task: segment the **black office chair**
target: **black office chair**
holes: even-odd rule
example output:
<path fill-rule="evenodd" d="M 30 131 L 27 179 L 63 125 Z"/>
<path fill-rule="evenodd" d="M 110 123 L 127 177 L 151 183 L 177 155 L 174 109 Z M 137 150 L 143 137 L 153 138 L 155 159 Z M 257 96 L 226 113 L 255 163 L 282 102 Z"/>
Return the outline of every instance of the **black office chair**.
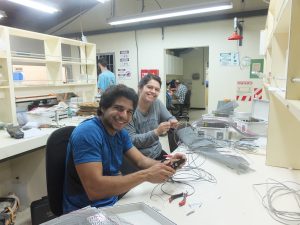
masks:
<path fill-rule="evenodd" d="M 69 126 L 63 127 L 58 129 L 51 134 L 47 141 L 46 148 L 46 176 L 48 197 L 50 208 L 54 215 L 59 216 L 63 214 L 63 204 L 62 206 L 63 198 L 63 190 L 65 170 L 65 162 L 68 142 L 71 134 L 76 126 Z"/>
<path fill-rule="evenodd" d="M 177 109 L 173 111 L 173 113 L 172 114 L 178 119 L 176 120 L 181 120 L 183 119 L 187 121 L 189 121 L 189 116 L 190 104 L 191 94 L 191 90 L 188 90 L 185 96 L 184 103 L 182 104 L 176 104 L 174 105 Z"/>

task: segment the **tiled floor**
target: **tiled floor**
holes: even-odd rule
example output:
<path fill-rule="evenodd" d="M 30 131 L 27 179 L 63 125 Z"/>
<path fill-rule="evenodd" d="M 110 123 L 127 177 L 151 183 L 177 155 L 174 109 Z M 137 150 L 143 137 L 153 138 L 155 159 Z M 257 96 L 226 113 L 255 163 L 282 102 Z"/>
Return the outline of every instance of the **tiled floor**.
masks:
<path fill-rule="evenodd" d="M 190 118 L 190 119 L 189 123 L 193 123 L 192 122 L 199 119 L 202 115 L 207 113 L 207 111 L 205 110 L 190 110 L 189 114 Z M 160 137 L 160 141 L 164 150 L 169 153 L 170 152 L 169 147 L 168 137 L 166 136 L 162 137 Z"/>

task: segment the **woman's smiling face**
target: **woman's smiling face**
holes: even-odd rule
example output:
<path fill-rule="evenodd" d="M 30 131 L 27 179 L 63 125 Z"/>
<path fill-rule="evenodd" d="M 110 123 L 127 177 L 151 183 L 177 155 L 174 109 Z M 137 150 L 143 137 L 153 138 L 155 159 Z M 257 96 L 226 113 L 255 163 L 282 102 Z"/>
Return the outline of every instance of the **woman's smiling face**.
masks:
<path fill-rule="evenodd" d="M 158 81 L 151 79 L 150 81 L 141 88 L 139 90 L 139 96 L 142 101 L 150 102 L 150 103 L 154 102 L 157 98 L 160 92 L 161 86 L 160 88 L 160 83 Z"/>

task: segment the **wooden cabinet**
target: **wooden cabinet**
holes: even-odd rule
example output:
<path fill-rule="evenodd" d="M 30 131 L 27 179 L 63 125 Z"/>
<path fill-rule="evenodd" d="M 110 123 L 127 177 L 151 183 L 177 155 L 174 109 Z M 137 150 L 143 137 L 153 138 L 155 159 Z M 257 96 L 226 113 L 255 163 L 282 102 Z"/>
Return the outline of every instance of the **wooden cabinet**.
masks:
<path fill-rule="evenodd" d="M 266 67 L 266 85 L 269 91 L 270 103 L 269 125 L 267 149 L 267 165 L 291 168 L 300 169 L 300 140 L 299 136 L 300 132 L 300 41 L 300 31 L 299 27 L 300 15 L 300 1 L 296 0 L 271 0 L 266 24 L 266 29 L 267 37 L 265 57 Z"/>
<path fill-rule="evenodd" d="M 76 40 L 58 37 L 34 32 L 2 26 L 0 26 L 0 72 L 2 76 L 0 76 L 0 103 L 1 107 L 0 116 L 0 121 L 17 124 L 16 107 L 15 103 L 18 99 L 34 96 L 46 95 L 69 92 L 73 92 L 82 97 L 84 101 L 92 101 L 97 91 L 96 82 L 97 78 L 96 61 L 96 48 L 95 44 L 82 42 Z M 18 79 L 13 73 L 20 68 L 23 70 L 23 79 Z"/>

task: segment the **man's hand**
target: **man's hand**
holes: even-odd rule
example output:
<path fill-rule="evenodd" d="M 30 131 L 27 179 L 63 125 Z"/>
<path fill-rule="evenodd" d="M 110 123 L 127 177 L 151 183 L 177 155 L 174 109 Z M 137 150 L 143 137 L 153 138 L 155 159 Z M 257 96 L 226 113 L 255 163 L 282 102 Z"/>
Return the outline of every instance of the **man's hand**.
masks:
<path fill-rule="evenodd" d="M 187 160 L 185 154 L 179 153 L 175 153 L 177 154 L 172 155 L 172 157 L 165 161 L 163 162 L 167 165 L 170 166 L 175 162 L 182 161 L 183 159 L 183 163 L 180 163 L 178 167 L 175 168 L 176 170 L 182 168 L 184 164 L 185 164 Z"/>
<path fill-rule="evenodd" d="M 168 180 L 175 172 L 175 170 L 169 166 L 163 163 L 157 163 L 151 167 L 147 169 L 146 168 L 147 174 L 147 181 L 153 183 L 162 183 Z"/>
<path fill-rule="evenodd" d="M 163 122 L 159 124 L 158 129 L 157 127 L 154 131 L 157 136 L 160 136 L 166 134 L 169 129 L 170 129 L 171 125 L 171 124 L 168 120 L 167 122 Z"/>

